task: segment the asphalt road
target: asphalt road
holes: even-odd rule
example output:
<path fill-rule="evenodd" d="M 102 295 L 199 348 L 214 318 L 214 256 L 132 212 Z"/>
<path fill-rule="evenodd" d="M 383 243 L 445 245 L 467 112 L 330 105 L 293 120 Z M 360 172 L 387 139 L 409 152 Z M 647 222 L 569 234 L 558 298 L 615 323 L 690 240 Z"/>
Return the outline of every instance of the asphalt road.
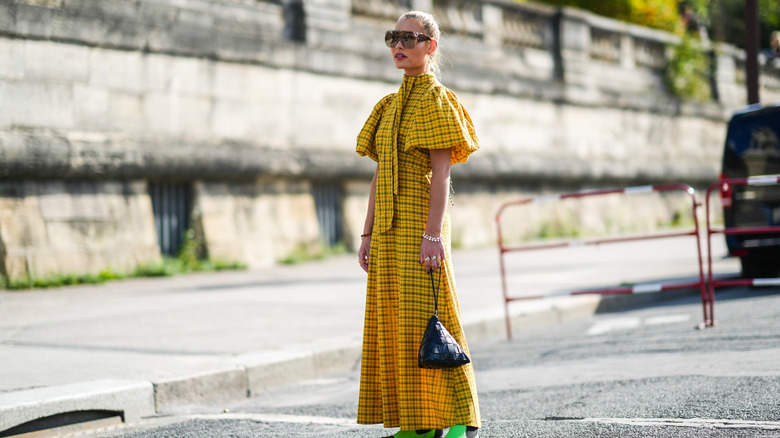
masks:
<path fill-rule="evenodd" d="M 701 330 L 694 329 L 701 317 L 701 305 L 696 297 L 684 298 L 658 305 L 614 313 L 607 313 L 529 332 L 516 332 L 514 340 L 483 340 L 470 344 L 479 388 L 483 422 L 482 437 L 780 437 L 780 289 L 732 289 L 719 292 L 716 307 L 717 327 Z M 194 407 L 187 411 L 170 413 L 124 428 L 88 435 L 131 438 L 154 437 L 379 437 L 395 432 L 378 426 L 355 426 L 358 372 L 354 370 L 330 378 L 306 381 L 273 390 L 254 398 L 228 405 Z"/>

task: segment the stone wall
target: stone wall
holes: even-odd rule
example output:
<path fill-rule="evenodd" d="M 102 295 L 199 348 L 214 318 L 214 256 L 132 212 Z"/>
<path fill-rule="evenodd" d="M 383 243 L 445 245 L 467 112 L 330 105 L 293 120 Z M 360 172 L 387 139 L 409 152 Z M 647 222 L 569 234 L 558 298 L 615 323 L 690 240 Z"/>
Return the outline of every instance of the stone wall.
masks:
<path fill-rule="evenodd" d="M 12 278 L 24 278 L 31 274 L 38 276 L 56 273 L 69 274 L 96 274 L 108 267 L 115 272 L 129 272 L 139 264 L 159 259 L 160 252 L 157 246 L 150 202 L 144 182 L 64 181 L 0 181 L 0 249 L 3 259 L 0 267 L 3 275 Z"/>
<path fill-rule="evenodd" d="M 195 195 L 194 212 L 209 254 L 261 267 L 317 240 L 317 220 L 308 188 L 313 181 L 335 181 L 344 187 L 343 214 L 347 244 L 361 230 L 372 163 L 354 154 L 354 138 L 375 102 L 398 87 L 402 73 L 395 70 L 380 37 L 402 12 L 411 8 L 433 11 L 446 31 L 441 47 L 449 60 L 441 79 L 459 94 L 474 119 L 483 148 L 467 165 L 454 168 L 455 185 L 466 189 L 454 211 L 453 224 L 464 245 L 488 244 L 494 239 L 491 220 L 496 200 L 526 194 L 604 186 L 676 181 L 702 185 L 716 179 L 726 121 L 730 111 L 744 103 L 743 52 L 720 46 L 711 83 L 717 100 L 701 103 L 679 101 L 664 90 L 661 74 L 675 36 L 608 20 L 581 11 L 499 1 L 413 0 L 315 0 L 291 1 L 219 0 L 8 0 L 0 3 L 0 177 L 7 186 L 35 188 L 3 196 L 0 228 L 6 273 L 16 276 L 124 267 L 160 256 L 148 227 L 152 213 L 143 189 L 147 180 L 191 181 Z M 62 207 L 57 243 L 41 236 L 44 211 L 33 208 L 59 189 L 65 205 L 93 195 L 98 203 L 117 203 L 116 187 L 133 187 L 121 192 L 125 212 L 88 219 L 76 208 Z M 767 100 L 780 99 L 779 68 L 763 65 L 762 94 Z M 480 225 L 458 228 L 457 209 L 462 209 Z M 101 230 L 99 244 L 84 237 L 84 223 Z M 127 240 L 125 229 L 138 234 L 139 238 Z M 57 254 L 80 253 L 66 261 Z"/>
<path fill-rule="evenodd" d="M 239 260 L 253 267 L 271 265 L 281 258 L 303 251 L 316 251 L 321 243 L 314 205 L 307 183 L 287 183 L 276 181 L 259 181 L 250 183 L 201 182 L 196 185 L 195 219 L 198 223 L 196 229 L 201 230 L 208 255 L 212 259 L 233 261 Z M 300 254 L 305 257 L 313 254 Z"/>

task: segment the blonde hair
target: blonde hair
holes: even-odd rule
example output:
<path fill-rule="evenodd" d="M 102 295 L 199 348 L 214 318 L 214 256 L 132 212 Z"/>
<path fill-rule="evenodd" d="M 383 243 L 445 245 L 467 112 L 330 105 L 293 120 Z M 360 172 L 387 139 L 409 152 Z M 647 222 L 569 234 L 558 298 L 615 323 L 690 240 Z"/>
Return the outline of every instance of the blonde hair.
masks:
<path fill-rule="evenodd" d="M 420 11 L 409 11 L 398 18 L 398 22 L 408 19 L 417 21 L 422 27 L 426 35 L 436 40 L 438 44 L 441 36 L 440 28 L 439 24 L 431 14 Z M 441 46 L 439 45 L 436 50 L 430 55 L 429 62 L 429 71 L 438 77 L 440 72 L 441 56 L 440 52 Z"/>

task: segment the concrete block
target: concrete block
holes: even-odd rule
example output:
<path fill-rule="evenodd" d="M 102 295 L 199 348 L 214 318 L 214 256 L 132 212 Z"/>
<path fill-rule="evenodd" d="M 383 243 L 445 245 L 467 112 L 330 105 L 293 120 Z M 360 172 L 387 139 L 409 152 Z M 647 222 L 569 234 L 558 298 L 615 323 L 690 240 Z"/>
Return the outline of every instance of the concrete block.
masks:
<path fill-rule="evenodd" d="M 311 27 L 316 27 L 331 30 L 336 32 L 345 30 L 348 28 L 351 17 L 351 2 L 347 0 L 306 0 L 307 25 Z"/>
<path fill-rule="evenodd" d="M 52 252 L 64 250 L 76 250 L 82 245 L 84 236 L 79 233 L 74 233 L 70 223 L 66 221 L 50 221 L 46 223 L 47 234 L 51 237 L 48 240 L 47 245 L 52 251 Z M 71 272 L 69 271 L 63 270 L 63 272 Z"/>
<path fill-rule="evenodd" d="M 73 93 L 70 84 L 62 83 L 8 82 L 0 81 L 0 108 L 0 119 L 8 123 L 29 126 L 38 126 L 50 128 L 68 128 L 73 126 Z"/>
<path fill-rule="evenodd" d="M 168 27 L 174 23 L 180 10 L 179 6 L 183 5 L 185 2 L 170 1 L 168 2 L 142 2 L 135 5 L 136 11 L 136 17 L 138 17 L 140 22 L 151 23 L 164 27 Z"/>
<path fill-rule="evenodd" d="M 26 254 L 21 254 L 5 250 L 7 251 L 4 257 L 4 269 L 9 278 L 14 279 L 20 279 L 28 277 L 29 273 L 27 263 L 27 258 Z"/>
<path fill-rule="evenodd" d="M 214 67 L 214 93 L 217 98 L 222 98 L 236 100 L 247 99 L 247 88 L 252 84 L 248 78 L 254 69 L 246 65 L 218 63 Z"/>
<path fill-rule="evenodd" d="M 186 137 L 200 139 L 213 137 L 211 126 L 211 119 L 213 104 L 212 100 L 208 98 L 181 96 L 178 100 L 180 127 Z"/>
<path fill-rule="evenodd" d="M 108 117 L 112 122 L 112 128 L 117 129 L 124 129 L 132 131 L 144 131 L 146 125 L 144 99 L 143 95 L 123 92 L 111 92 L 109 96 L 109 106 Z"/>
<path fill-rule="evenodd" d="M 24 3 L 32 5 L 45 6 L 43 7 L 57 8 L 62 6 L 63 0 L 18 0 L 17 3 Z"/>
<path fill-rule="evenodd" d="M 146 28 L 145 24 L 138 19 L 137 12 L 138 5 L 136 3 L 117 0 L 107 0 L 103 1 L 90 1 L 85 5 L 77 7 L 78 10 L 88 9 L 88 18 L 78 21 L 84 21 L 93 26 L 91 34 L 85 35 L 90 38 L 98 38 L 95 42 L 122 47 L 140 49 L 144 46 Z"/>
<path fill-rule="evenodd" d="M 91 69 L 89 85 L 99 88 L 105 88 L 118 91 L 137 93 L 143 93 L 146 89 L 143 58 L 143 54 L 139 52 L 133 52 L 94 48 L 90 52 L 90 61 Z"/>
<path fill-rule="evenodd" d="M 208 28 L 214 26 L 215 18 L 214 14 L 207 11 L 194 10 L 181 8 L 176 10 L 176 18 L 177 24 L 183 24 L 197 26 L 195 27 Z M 225 5 L 226 8 L 230 6 Z"/>
<path fill-rule="evenodd" d="M 252 140 L 249 134 L 253 121 L 257 119 L 253 117 L 246 117 L 250 114 L 249 103 L 237 100 L 230 101 L 226 100 L 221 100 L 214 103 L 214 111 L 212 117 L 212 129 L 215 135 L 221 138 L 239 140 L 243 139 L 248 141 Z"/>
<path fill-rule="evenodd" d="M 15 31 L 25 35 L 43 38 L 47 38 L 51 37 L 51 28 L 52 18 L 55 11 L 44 6 L 16 3 L 15 26 Z"/>
<path fill-rule="evenodd" d="M 214 33 L 215 29 L 207 27 L 178 23 L 167 30 L 170 34 L 170 40 L 173 45 L 172 48 L 177 52 L 182 53 L 202 55 L 212 55 L 217 53 L 219 35 Z"/>
<path fill-rule="evenodd" d="M 30 276 L 34 278 L 45 278 L 60 274 L 71 274 L 96 273 L 103 269 L 105 265 L 91 264 L 88 251 L 80 248 L 75 248 L 64 250 L 60 250 L 47 246 L 40 246 L 27 250 L 27 266 Z"/>
<path fill-rule="evenodd" d="M 106 192 L 107 187 L 110 183 L 95 181 L 88 181 L 84 182 L 66 182 L 42 186 L 40 193 L 40 206 L 41 216 L 46 220 L 56 220 L 79 221 L 89 220 L 94 221 L 105 221 L 111 219 L 108 208 L 107 203 L 111 198 Z"/>
<path fill-rule="evenodd" d="M 0 174 L 20 178 L 29 178 L 30 183 L 24 184 L 37 191 L 38 186 L 32 179 L 43 177 L 50 177 L 66 169 L 69 165 L 68 158 L 71 150 L 69 145 L 60 135 L 55 135 L 50 132 L 32 132 L 28 130 L 0 131 L 0 142 L 3 146 L 0 152 Z M 35 192 L 25 192 L 25 194 Z"/>
<path fill-rule="evenodd" d="M 168 93 L 171 83 L 172 64 L 177 60 L 171 57 L 154 54 L 148 54 L 142 58 L 142 68 L 144 72 L 145 80 L 145 87 L 148 93 Z"/>
<path fill-rule="evenodd" d="M 2 2 L 0 5 L 0 30 L 8 32 L 12 31 L 14 28 L 14 14 L 12 13 L 14 5 L 9 2 Z"/>
<path fill-rule="evenodd" d="M 35 199 L 30 202 L 18 203 L 13 210 L 13 215 L 5 216 L 7 215 L 0 216 L 0 228 L 2 231 L 3 243 L 7 250 L 31 247 L 42 246 L 48 241 L 45 225 L 37 210 L 37 203 Z"/>
<path fill-rule="evenodd" d="M 87 83 L 90 74 L 89 48 L 84 46 L 65 44 L 57 42 L 27 40 L 25 46 L 25 76 L 29 79 L 62 82 L 76 82 Z"/>
<path fill-rule="evenodd" d="M 88 4 L 83 0 L 69 0 L 66 9 L 60 8 L 55 17 L 51 20 L 50 27 L 51 34 L 58 39 L 66 41 L 76 41 L 89 43 L 86 45 L 102 44 L 105 39 L 109 26 L 113 24 L 99 18 L 97 11 L 92 4 Z"/>
<path fill-rule="evenodd" d="M 144 112 L 147 118 L 147 131 L 150 133 L 160 133 L 172 135 L 181 135 L 180 120 L 178 98 L 169 94 L 154 93 L 145 95 L 143 100 Z"/>
<path fill-rule="evenodd" d="M 168 82 L 166 90 L 175 95 L 202 96 L 213 96 L 213 86 L 216 64 L 212 62 L 199 59 L 177 58 L 172 58 L 168 61 L 169 67 L 167 72 Z"/>
<path fill-rule="evenodd" d="M 278 105 L 277 95 L 279 84 L 276 82 L 279 75 L 279 70 L 256 66 L 256 67 L 246 69 L 246 81 L 243 98 L 255 103 L 261 104 L 265 109 Z"/>
<path fill-rule="evenodd" d="M 122 19 L 126 20 L 135 16 L 138 7 L 137 4 L 131 2 L 127 2 L 123 0 L 101 0 L 92 2 L 91 3 L 95 9 L 96 14 L 104 18 L 115 19 L 113 20 Z"/>
<path fill-rule="evenodd" d="M 76 126 L 82 129 L 103 129 L 107 128 L 109 121 L 108 116 L 110 95 L 107 89 L 89 86 L 82 84 L 75 84 L 73 88 L 74 114 L 74 122 Z"/>
<path fill-rule="evenodd" d="M 154 396 L 152 383 L 143 381 L 117 380 L 101 380 L 35 389 L 0 394 L 0 432 L 37 419 L 64 413 L 87 410 L 101 410 L 122 412 L 125 422 L 129 423 L 154 414 Z"/>
<path fill-rule="evenodd" d="M 25 48 L 26 42 L 21 40 L 11 39 L 0 39 L 0 78 L 15 79 L 20 79 L 24 77 L 25 69 Z M 0 9 L 0 16 L 4 12 Z"/>
<path fill-rule="evenodd" d="M 246 398 L 248 393 L 246 370 L 237 366 L 161 381 L 154 382 L 154 393 L 157 412 L 166 412 L 187 406 L 205 402 L 214 403 L 221 403 Z"/>

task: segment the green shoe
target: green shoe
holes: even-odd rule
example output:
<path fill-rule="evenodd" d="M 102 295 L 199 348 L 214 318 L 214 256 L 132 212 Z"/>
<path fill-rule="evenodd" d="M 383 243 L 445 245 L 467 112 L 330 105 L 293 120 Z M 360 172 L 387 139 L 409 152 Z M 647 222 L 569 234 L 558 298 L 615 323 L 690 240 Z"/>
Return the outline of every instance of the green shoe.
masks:
<path fill-rule="evenodd" d="M 479 438 L 478 430 L 468 431 L 466 425 L 455 425 L 450 428 L 445 438 Z"/>
<path fill-rule="evenodd" d="M 427 432 L 423 434 L 418 434 L 415 430 L 409 431 L 400 431 L 393 435 L 385 438 L 441 438 L 443 434 L 443 430 L 439 429 L 435 429 Z"/>

